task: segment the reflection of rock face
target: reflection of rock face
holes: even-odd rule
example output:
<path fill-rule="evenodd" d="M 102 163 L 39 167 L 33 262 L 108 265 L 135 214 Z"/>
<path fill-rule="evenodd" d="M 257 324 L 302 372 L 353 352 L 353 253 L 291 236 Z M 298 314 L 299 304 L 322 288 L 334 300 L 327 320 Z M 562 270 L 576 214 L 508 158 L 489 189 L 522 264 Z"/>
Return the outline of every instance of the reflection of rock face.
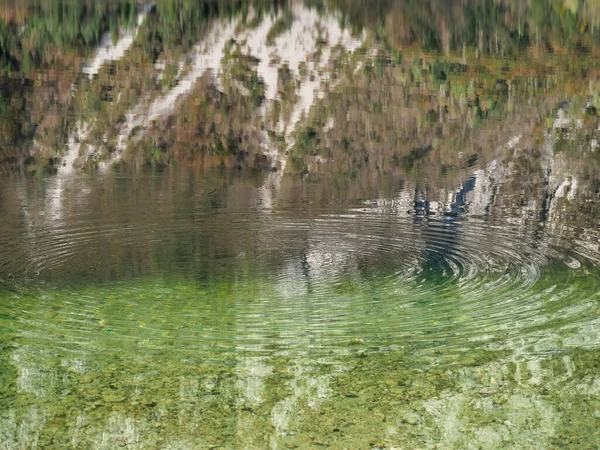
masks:
<path fill-rule="evenodd" d="M 135 29 L 131 31 L 125 30 L 119 38 L 117 42 L 113 43 L 110 31 L 104 35 L 93 59 L 83 70 L 90 78 L 93 78 L 105 64 L 111 61 L 119 61 L 131 47 L 148 13 L 151 8 L 151 4 L 146 4 L 138 15 Z"/>
<path fill-rule="evenodd" d="M 155 98 L 141 98 L 125 116 L 126 120 L 120 127 L 116 150 L 110 162 L 102 162 L 101 167 L 108 168 L 111 161 L 119 159 L 130 143 L 130 138 L 137 142 L 141 136 L 140 131 L 149 127 L 152 123 L 175 113 L 179 104 L 192 92 L 198 80 L 206 73 L 212 73 L 216 87 L 220 90 L 224 83 L 232 83 L 243 97 L 251 95 L 249 89 L 236 80 L 232 80 L 223 65 L 231 52 L 239 52 L 246 57 L 257 60 L 256 75 L 264 84 L 266 102 L 261 106 L 263 118 L 260 128 L 264 134 L 264 154 L 270 157 L 275 165 L 280 164 L 280 172 L 285 171 L 285 155 L 278 152 L 276 147 L 269 139 L 268 132 L 273 131 L 283 135 L 290 141 L 296 125 L 309 110 L 318 96 L 322 97 L 326 84 L 331 84 L 330 65 L 333 54 L 341 50 L 351 53 L 361 45 L 364 39 L 354 39 L 349 31 L 341 28 L 339 18 L 330 14 L 323 15 L 299 2 L 294 2 L 290 10 L 278 15 L 267 14 L 260 21 L 259 26 L 247 27 L 239 16 L 227 21 L 217 22 L 210 28 L 205 37 L 185 59 L 191 63 L 183 61 L 179 64 L 181 76 L 176 77 L 173 88 Z M 113 46 L 104 41 L 95 58 L 84 71 L 92 78 L 107 61 L 121 59 L 131 47 L 148 11 L 146 8 L 138 17 L 138 28 L 124 36 Z M 79 141 L 85 141 L 86 135 L 79 136 L 76 132 L 72 137 L 65 159 L 69 169 L 79 156 Z M 265 115 L 275 108 L 280 108 L 275 102 L 284 103 L 288 114 L 281 113 L 274 127 L 270 126 Z M 282 99 L 281 87 L 286 84 L 291 86 L 291 91 Z M 156 66 L 158 80 L 162 79 L 163 63 Z M 279 29 L 285 19 L 282 15 L 289 18 L 285 29 Z M 93 156 L 88 152 L 85 158 Z"/>
<path fill-rule="evenodd" d="M 295 173 L 317 173 L 332 160 L 348 173 L 368 163 L 374 172 L 387 172 L 399 164 L 413 166 L 415 154 L 404 159 L 406 147 L 439 151 L 439 142 L 448 143 L 465 132 L 467 144 L 455 142 L 468 156 L 482 148 L 498 122 L 513 129 L 512 120 L 520 127 L 531 120 L 534 126 L 552 113 L 551 106 L 565 99 L 565 91 L 583 97 L 594 85 L 593 70 L 583 77 L 566 68 L 571 56 L 562 52 L 551 75 L 546 69 L 547 54 L 538 44 L 544 40 L 548 48 L 561 48 L 571 40 L 586 48 L 595 45 L 594 27 L 588 27 L 590 12 L 583 4 L 574 9 L 581 30 L 570 38 L 554 33 L 553 27 L 539 27 L 544 14 L 528 14 L 532 5 L 486 2 L 485 8 L 503 10 L 482 27 L 476 0 L 454 5 L 412 5 L 393 1 L 376 7 L 359 1 L 277 2 L 266 12 L 263 1 L 226 5 L 212 3 L 196 9 L 188 2 L 165 0 L 148 11 L 150 2 L 109 2 L 116 6 L 96 20 L 96 8 L 64 9 L 64 15 L 70 16 L 66 42 L 58 38 L 57 58 L 47 54 L 50 72 L 58 72 L 62 87 L 52 86 L 33 90 L 38 104 L 61 97 L 58 108 L 35 107 L 38 116 L 51 116 L 37 141 L 45 156 L 56 150 L 63 154 L 69 137 L 77 137 L 75 130 L 79 121 L 95 123 L 90 158 L 108 164 L 111 157 L 118 159 L 122 149 L 134 147 L 154 119 L 173 118 L 164 126 L 171 128 L 175 119 L 182 119 L 181 102 L 194 102 L 194 85 L 219 97 L 211 85 L 224 93 L 223 109 L 252 97 L 253 113 L 263 121 L 240 119 L 262 136 L 266 149 L 252 140 L 253 149 L 244 164 L 266 167 L 269 163 L 262 158 L 269 155 L 274 163 L 295 139 L 293 129 L 310 108 L 313 113 L 306 132 L 288 170 Z M 213 141 L 181 150 L 169 135 L 158 149 L 144 148 L 149 138 L 133 151 L 142 160 L 144 152 L 162 151 L 177 161 L 197 160 L 219 147 Z M 13 20 L 19 10 L 32 21 L 20 31 L 13 27 L 12 40 L 54 40 L 37 8 L 10 8 L 3 12 Z M 77 66 L 86 53 L 82 42 L 95 43 L 102 37 L 100 45 L 88 59 L 83 76 L 60 74 L 76 53 Z M 244 57 L 256 79 L 246 84 L 240 72 L 227 80 L 230 50 Z M 561 108 L 552 124 L 553 129 L 585 128 L 587 120 L 570 116 Z M 488 62 L 502 60 L 508 53 L 520 63 L 500 68 L 493 64 L 483 73 L 477 69 L 482 54 Z M 515 44 L 514 29 L 536 29 L 544 35 Z M 223 146 L 238 149 L 235 140 L 245 133 L 214 133 L 221 138 L 233 137 Z M 52 84 L 37 60 L 33 66 L 41 72 L 27 78 Z M 94 25 L 70 26 L 76 16 L 85 15 Z M 333 158 L 325 137 L 344 149 Z M 197 121 L 189 128 L 201 127 L 207 115 L 196 114 Z M 527 75 L 519 69 L 524 61 L 533 63 Z M 554 3 L 544 0 L 548 14 L 556 13 Z M 456 161 L 437 161 L 436 168 L 447 168 Z M 117 29 L 126 17 L 131 26 L 127 31 Z M 27 54 L 15 54 L 15 58 L 25 65 Z M 594 58 L 585 56 L 589 68 L 596 67 Z M 1 128 L 14 138 L 11 123 Z M 591 115 L 597 113 L 591 99 L 587 109 Z M 351 155 L 347 162 L 338 162 L 345 151 Z M 346 121 L 352 125 L 339 132 Z M 572 87 L 573 78 L 582 86 Z M 474 21 L 462 20 L 464 13 Z M 14 64 L 7 56 L 5 66 Z"/>

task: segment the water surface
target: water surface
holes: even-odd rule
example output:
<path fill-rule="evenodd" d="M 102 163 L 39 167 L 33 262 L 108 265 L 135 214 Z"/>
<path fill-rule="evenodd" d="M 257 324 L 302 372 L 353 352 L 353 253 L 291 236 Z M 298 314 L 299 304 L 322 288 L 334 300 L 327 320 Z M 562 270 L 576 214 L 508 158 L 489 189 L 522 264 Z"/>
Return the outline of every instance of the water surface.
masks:
<path fill-rule="evenodd" d="M 114 2 L 93 6 L 87 3 L 51 2 L 5 8 L 2 18 L 0 137 L 3 174 L 0 185 L 0 448 L 514 448 L 595 448 L 600 441 L 600 166 L 598 103 L 597 14 L 595 2 L 434 2 L 324 2 L 196 4 L 163 0 L 154 3 Z"/>

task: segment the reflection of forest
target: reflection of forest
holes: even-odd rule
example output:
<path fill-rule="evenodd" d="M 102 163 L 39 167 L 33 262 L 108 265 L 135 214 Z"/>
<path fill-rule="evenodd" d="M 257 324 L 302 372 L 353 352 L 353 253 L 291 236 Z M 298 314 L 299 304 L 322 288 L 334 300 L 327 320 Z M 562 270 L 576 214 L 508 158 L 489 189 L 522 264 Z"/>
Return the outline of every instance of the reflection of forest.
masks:
<path fill-rule="evenodd" d="M 543 0 L 528 2 L 470 1 L 464 2 L 377 2 L 375 9 L 367 2 L 344 0 L 275 3 L 262 1 L 210 2 L 199 8 L 195 2 L 162 0 L 149 7 L 133 2 L 70 2 L 55 0 L 18 7 L 5 6 L 0 24 L 0 150 L 4 168 L 60 168 L 54 155 L 63 156 L 63 164 L 91 167 L 119 160 L 124 168 L 179 163 L 210 165 L 277 167 L 288 172 L 318 177 L 375 178 L 409 172 L 435 180 L 441 175 L 454 176 L 459 169 L 476 165 L 483 166 L 505 155 L 510 140 L 520 135 L 526 159 L 539 154 L 561 104 L 572 126 L 560 127 L 556 150 L 578 157 L 584 149 L 592 151 L 597 143 L 597 2 L 566 2 Z M 91 70 L 83 67 L 98 61 L 99 44 L 116 59 Z M 354 41 L 335 31 L 338 23 L 352 31 Z M 207 47 L 216 42 L 215 56 L 207 57 Z M 167 102 L 171 105 L 157 111 L 156 106 Z"/>

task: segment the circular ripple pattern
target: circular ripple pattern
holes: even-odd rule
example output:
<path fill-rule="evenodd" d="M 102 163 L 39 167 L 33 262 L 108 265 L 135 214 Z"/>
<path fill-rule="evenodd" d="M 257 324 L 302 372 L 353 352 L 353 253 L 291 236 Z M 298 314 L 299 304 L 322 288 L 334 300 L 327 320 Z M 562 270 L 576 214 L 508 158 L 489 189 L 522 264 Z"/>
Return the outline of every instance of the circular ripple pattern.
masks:
<path fill-rule="evenodd" d="M 115 195 L 97 198 L 95 207 L 80 202 L 91 195 L 76 183 L 50 194 L 37 206 L 30 202 L 23 206 L 20 215 L 0 231 L 0 268 L 4 284 L 11 287 L 2 293 L 2 311 L 6 329 L 18 336 L 46 340 L 68 349 L 132 349 L 221 352 L 242 351 L 262 353 L 336 351 L 406 347 L 457 348 L 516 340 L 535 342 L 540 332 L 562 334 L 598 328 L 589 322 L 598 312 L 600 277 L 596 231 L 564 229 L 559 233 L 546 223 L 515 222 L 501 218 L 419 214 L 371 207 L 341 211 L 323 209 L 307 213 L 292 207 L 276 211 L 259 209 L 257 199 L 247 194 L 235 202 L 221 199 L 208 189 L 186 194 L 183 201 L 174 196 L 163 198 L 133 191 L 121 205 Z"/>

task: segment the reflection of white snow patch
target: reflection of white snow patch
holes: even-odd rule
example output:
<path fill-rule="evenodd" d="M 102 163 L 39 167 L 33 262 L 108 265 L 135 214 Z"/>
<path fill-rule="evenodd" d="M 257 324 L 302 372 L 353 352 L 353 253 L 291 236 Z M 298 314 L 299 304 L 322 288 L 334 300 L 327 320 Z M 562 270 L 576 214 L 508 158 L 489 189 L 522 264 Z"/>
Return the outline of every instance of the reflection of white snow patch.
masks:
<path fill-rule="evenodd" d="M 45 397 L 52 392 L 58 381 L 56 370 L 44 369 L 43 364 L 44 356 L 37 352 L 29 351 L 26 348 L 13 352 L 12 359 L 13 364 L 17 367 L 18 371 L 17 385 L 21 391 L 33 394 L 40 398 Z"/>
<path fill-rule="evenodd" d="M 82 142 L 86 140 L 91 128 L 90 124 L 85 124 L 79 123 L 73 132 L 71 132 L 68 138 L 67 150 L 61 161 L 61 167 L 59 171 L 61 175 L 69 174 L 73 171 L 74 167 L 80 156 Z"/>
<path fill-rule="evenodd" d="M 569 200 L 574 200 L 576 193 L 578 184 L 577 179 L 573 178 L 573 179 L 569 178 L 564 180 L 557 188 L 554 195 L 556 198 L 560 198 L 565 197 Z"/>
<path fill-rule="evenodd" d="M 280 119 L 276 130 L 280 133 L 285 131 L 288 140 L 302 116 L 308 113 L 317 95 L 321 98 L 324 94 L 323 83 L 329 80 L 328 66 L 331 56 L 331 48 L 338 45 L 343 47 L 346 51 L 352 52 L 362 45 L 363 40 L 354 39 L 349 31 L 341 28 L 335 15 L 320 16 L 317 12 L 297 3 L 292 11 L 294 19 L 291 28 L 280 35 L 275 39 L 272 46 L 268 45 L 267 38 L 269 31 L 275 22 L 275 18 L 266 18 L 258 28 L 240 37 L 240 42 L 246 42 L 244 50 L 260 60 L 257 69 L 258 75 L 265 84 L 265 97 L 270 101 L 277 100 L 279 96 L 277 92 L 280 68 L 286 66 L 296 80 L 300 79 L 300 68 L 303 63 L 309 76 L 300 83 L 297 99 L 287 123 Z M 272 207 L 273 193 L 277 191 L 286 168 L 287 159 L 285 154 L 281 154 L 269 141 L 265 133 L 265 154 L 279 167 L 277 171 L 269 175 L 260 190 L 262 206 L 268 209 Z M 318 50 L 320 38 L 326 42 L 321 49 L 321 56 L 316 60 L 312 57 Z M 271 64 L 275 56 L 278 60 L 278 64 Z M 294 142 L 288 142 L 288 150 Z M 263 107 L 263 114 L 267 110 Z"/>
<path fill-rule="evenodd" d="M 468 210 L 470 215 L 486 215 L 493 202 L 494 192 L 495 186 L 499 183 L 505 168 L 494 160 L 485 169 L 481 169 L 474 172 L 475 180 L 475 185 L 473 190 L 467 194 L 467 202 L 469 205 Z"/>
<path fill-rule="evenodd" d="M 333 117 L 330 117 L 325 125 L 323 129 L 324 132 L 327 132 L 333 129 L 335 124 L 334 119 Z"/>
<path fill-rule="evenodd" d="M 298 363 L 293 372 L 294 377 L 289 384 L 292 394 L 279 402 L 271 409 L 271 418 L 275 431 L 272 441 L 275 445 L 277 441 L 277 436 L 283 436 L 287 434 L 290 426 L 290 422 L 301 414 L 302 408 L 301 404 L 303 400 L 310 409 L 318 409 L 325 400 L 330 394 L 329 381 L 329 377 L 325 376 L 318 376 L 312 373 L 311 368 Z M 275 448 L 278 446 L 274 445 L 271 447 Z"/>
<path fill-rule="evenodd" d="M 553 123 L 553 128 L 556 129 L 568 128 L 571 124 L 572 120 L 568 117 L 563 109 L 560 109 L 557 114 L 557 116 Z"/>
<path fill-rule="evenodd" d="M 220 69 L 223 56 L 223 51 L 226 44 L 234 35 L 236 23 L 228 23 L 226 26 L 217 27 L 220 29 L 210 34 L 208 39 L 201 45 L 197 47 L 197 52 L 191 70 L 168 94 L 154 102 L 150 107 L 146 119 L 148 123 L 162 116 L 171 115 L 174 111 L 175 105 L 178 98 L 187 94 L 193 87 L 197 79 L 207 71 L 212 70 L 216 76 Z M 215 75 L 215 79 L 218 85 L 218 79 Z"/>
<path fill-rule="evenodd" d="M 0 425 L 0 434 L 3 438 L 1 448 L 9 450 L 14 449 L 31 449 L 40 448 L 39 442 L 41 433 L 45 426 L 47 419 L 47 415 L 44 410 L 35 405 L 23 409 L 19 408 L 8 408 L 3 410 L 3 416 Z"/>
<path fill-rule="evenodd" d="M 522 134 L 520 134 L 520 135 L 512 137 L 508 142 L 506 146 L 510 149 L 514 149 L 521 139 L 522 138 Z"/>
<path fill-rule="evenodd" d="M 135 37 L 135 33 L 129 33 L 119 39 L 115 46 L 112 43 L 112 39 L 109 32 L 102 39 L 100 46 L 96 54 L 89 66 L 84 68 L 83 72 L 89 75 L 90 78 L 97 74 L 102 66 L 108 61 L 116 61 L 121 59 L 132 44 Z"/>
<path fill-rule="evenodd" d="M 276 131 L 285 133 L 288 138 L 303 115 L 307 113 L 318 95 L 323 96 L 323 83 L 329 81 L 328 66 L 333 47 L 338 45 L 351 52 L 361 46 L 364 39 L 354 39 L 349 31 L 341 28 L 337 17 L 333 15 L 320 16 L 317 12 L 297 3 L 292 9 L 294 19 L 291 28 L 274 39 L 273 45 L 268 45 L 267 37 L 272 27 L 276 22 L 277 16 L 266 16 L 257 28 L 237 32 L 239 20 L 216 24 L 201 44 L 197 44 L 191 69 L 179 82 L 177 86 L 145 108 L 140 106 L 128 114 L 126 121 L 119 135 L 115 159 L 120 157 L 134 129 L 146 126 L 156 119 L 173 114 L 178 99 L 188 94 L 192 89 L 199 77 L 211 70 L 215 76 L 215 82 L 219 88 L 225 45 L 232 39 L 242 44 L 241 49 L 258 59 L 257 75 L 265 82 L 265 96 L 268 101 L 278 100 L 278 90 L 279 68 L 286 66 L 298 81 L 301 64 L 304 63 L 309 76 L 301 83 L 296 103 L 293 108 L 288 123 L 280 120 Z M 269 176 L 263 190 L 265 198 L 263 204 L 271 206 L 268 191 L 278 187 L 280 176 L 285 171 L 286 159 L 269 141 L 266 130 L 264 136 L 264 153 L 273 161 L 278 161 L 279 170 Z M 320 43 L 322 44 L 320 57 L 315 59 Z M 266 104 L 262 110 L 264 116 L 267 109 Z M 240 88 L 242 95 L 247 92 Z M 110 162 L 102 165 L 106 168 Z"/>
<path fill-rule="evenodd" d="M 109 417 L 107 422 L 99 439 L 100 443 L 99 448 L 114 448 L 123 446 L 133 448 L 141 448 L 139 445 L 141 439 L 133 418 L 121 413 L 115 413 Z"/>
<path fill-rule="evenodd" d="M 208 70 L 212 70 L 216 75 L 220 68 L 225 44 L 233 37 L 236 24 L 231 22 L 224 25 L 219 23 L 209 32 L 206 41 L 196 46 L 194 60 L 188 73 L 178 82 L 177 86 L 172 89 L 165 95 L 157 99 L 145 110 L 139 107 L 134 111 L 127 114 L 125 124 L 122 128 L 118 138 L 117 149 L 112 160 L 99 165 L 101 169 L 109 167 L 111 163 L 120 158 L 120 154 L 125 148 L 132 132 L 135 128 L 147 125 L 160 117 L 171 115 L 174 111 L 177 100 L 190 92 L 198 79 Z M 180 67 L 180 74 L 183 70 L 183 63 Z"/>
<path fill-rule="evenodd" d="M 577 178 L 572 178 L 571 183 L 570 189 L 567 195 L 567 199 L 571 201 L 574 200 L 575 197 L 577 192 L 578 184 Z"/>
<path fill-rule="evenodd" d="M 600 320 L 597 319 L 585 324 L 578 326 L 577 333 L 566 337 L 563 342 L 565 347 L 576 347 L 593 349 L 600 347 Z"/>
<path fill-rule="evenodd" d="M 164 78 L 164 72 L 166 68 L 166 62 L 167 61 L 163 60 L 161 61 L 157 61 L 154 66 L 155 70 L 158 72 L 157 75 L 157 80 L 160 81 Z"/>
<path fill-rule="evenodd" d="M 300 66 L 304 62 L 306 71 L 309 75 L 306 80 L 301 82 L 297 101 L 292 113 L 288 124 L 279 123 L 280 132 L 286 127 L 288 136 L 293 131 L 295 126 L 303 114 L 307 114 L 317 94 L 321 99 L 324 93 L 322 84 L 330 80 L 328 69 L 333 47 L 340 46 L 348 52 L 353 52 L 363 44 L 363 39 L 354 39 L 349 30 L 341 28 L 337 17 L 333 15 L 321 16 L 314 10 L 309 9 L 301 5 L 296 5 L 293 11 L 294 21 L 291 28 L 276 38 L 271 52 L 280 57 L 280 64 L 276 67 L 265 64 L 269 60 L 261 58 L 259 69 L 259 74 L 267 84 L 267 98 L 272 99 L 276 98 L 278 68 L 286 64 L 294 76 L 299 77 Z M 321 55 L 317 58 L 312 57 L 319 49 L 319 39 L 326 43 L 321 46 Z M 260 48 L 263 52 L 267 50 L 266 37 Z M 249 49 L 254 53 L 252 43 L 257 44 L 256 40 L 249 41 Z"/>
<path fill-rule="evenodd" d="M 458 385 L 453 392 L 447 392 L 422 402 L 422 406 L 426 412 L 423 419 L 432 419 L 439 434 L 439 445 L 443 448 L 503 448 L 506 442 L 511 442 L 514 447 L 527 447 L 532 442 L 536 442 L 539 448 L 547 447 L 561 419 L 560 411 L 555 409 L 550 402 L 535 393 L 531 393 L 530 388 L 522 389 L 517 388 L 508 392 L 505 388 L 508 379 L 520 382 L 520 364 L 516 363 L 516 371 L 511 378 L 507 366 L 503 368 L 506 363 L 485 365 L 474 370 L 466 368 L 460 369 L 461 374 Z M 542 369 L 538 360 L 531 359 L 525 363 L 532 376 L 527 380 L 531 384 L 538 385 L 547 380 L 550 373 Z M 470 395 L 474 392 L 485 392 L 487 398 Z M 498 412 L 497 399 L 502 399 L 502 411 Z M 494 420 L 480 421 L 481 417 L 494 417 Z M 513 430 L 528 430 L 516 435 Z M 420 416 L 413 413 L 416 421 Z"/>
<path fill-rule="evenodd" d="M 255 406 L 263 402 L 263 395 L 265 382 L 265 378 L 269 376 L 273 371 L 272 367 L 265 365 L 265 357 L 249 357 L 240 360 L 238 364 L 239 376 L 236 384 L 240 392 L 240 401 Z"/>
<path fill-rule="evenodd" d="M 84 73 L 88 74 L 90 79 L 99 72 L 100 68 L 108 61 L 117 61 L 122 58 L 133 43 L 141 25 L 153 5 L 146 5 L 138 15 L 136 28 L 130 32 L 125 32 L 119 39 L 116 44 L 113 44 L 112 37 L 110 31 L 104 34 L 95 56 L 88 66 L 83 69 Z"/>
<path fill-rule="evenodd" d="M 558 209 L 557 199 L 564 198 L 569 201 L 572 201 L 575 197 L 577 193 L 577 179 L 569 177 L 566 177 L 561 183 L 554 192 L 554 199 L 552 199 L 548 211 L 548 221 L 551 228 L 560 227 L 560 215 Z"/>
<path fill-rule="evenodd" d="M 382 213 L 391 211 L 396 213 L 399 216 L 404 216 L 414 208 L 414 201 L 415 203 L 414 193 L 417 187 L 411 184 L 407 186 L 395 196 L 391 198 L 385 198 L 385 197 L 372 200 L 367 200 L 363 202 L 365 204 L 375 208 Z"/>

